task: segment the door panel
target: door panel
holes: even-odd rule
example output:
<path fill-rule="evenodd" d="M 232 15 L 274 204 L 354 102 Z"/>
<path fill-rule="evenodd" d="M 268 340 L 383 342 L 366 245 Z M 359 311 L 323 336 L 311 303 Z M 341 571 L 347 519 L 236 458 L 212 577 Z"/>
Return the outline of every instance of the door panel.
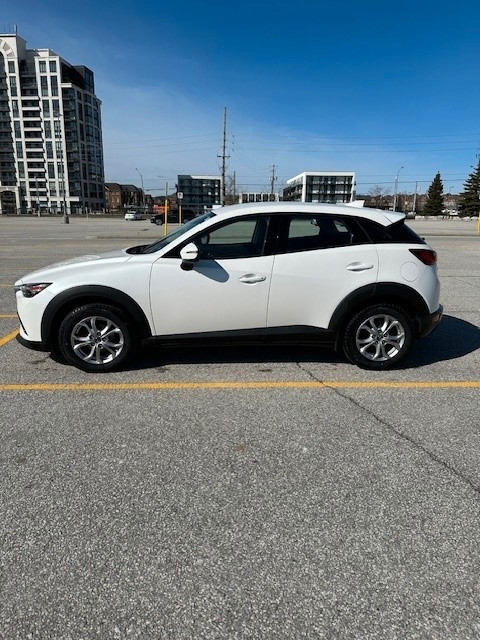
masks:
<path fill-rule="evenodd" d="M 189 272 L 181 269 L 181 260 L 176 258 L 161 258 L 153 265 L 151 275 L 151 303 L 156 335 L 167 335 L 252 329 L 266 330 L 267 302 L 274 256 L 258 256 L 260 257 L 220 260 L 199 260 Z"/>
<path fill-rule="evenodd" d="M 267 327 L 312 326 L 326 329 L 333 313 L 340 302 L 351 292 L 363 286 L 376 282 L 378 270 L 378 256 L 374 245 L 356 245 L 286 253 L 275 256 L 268 309 Z"/>

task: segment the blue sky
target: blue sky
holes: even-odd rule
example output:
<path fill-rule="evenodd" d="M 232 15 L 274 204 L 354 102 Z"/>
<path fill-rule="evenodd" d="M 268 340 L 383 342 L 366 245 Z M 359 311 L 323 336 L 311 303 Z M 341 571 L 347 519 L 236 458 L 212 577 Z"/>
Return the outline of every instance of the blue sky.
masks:
<path fill-rule="evenodd" d="M 422 193 L 440 170 L 446 191 L 458 192 L 476 160 L 480 145 L 479 99 L 480 3 L 460 0 L 453 5 L 426 0 L 404 3 L 307 0 L 293 2 L 185 0 L 178 3 L 131 1 L 83 2 L 23 0 L 16 3 L 1 1 L 1 27 L 14 23 L 29 48 L 49 47 L 73 64 L 85 64 L 95 72 L 97 94 L 102 101 L 106 180 L 139 183 L 138 169 L 154 195 L 179 173 L 219 173 L 224 106 L 227 110 L 228 175 L 236 173 L 238 186 L 255 190 L 268 189 L 272 164 L 277 166 L 278 184 L 305 170 L 356 170 L 359 193 L 366 193 L 377 183 L 391 191 L 399 167 L 399 190 L 412 192 L 417 180 Z"/>

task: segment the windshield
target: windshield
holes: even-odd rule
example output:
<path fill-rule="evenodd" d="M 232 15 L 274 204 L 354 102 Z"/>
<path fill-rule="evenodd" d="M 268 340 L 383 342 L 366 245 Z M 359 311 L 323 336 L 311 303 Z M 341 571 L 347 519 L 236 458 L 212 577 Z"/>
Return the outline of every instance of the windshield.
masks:
<path fill-rule="evenodd" d="M 160 240 L 153 243 L 142 248 L 141 253 L 151 253 L 159 251 L 178 238 L 186 232 L 214 216 L 213 210 L 191 220 L 180 227 L 169 233 Z"/>

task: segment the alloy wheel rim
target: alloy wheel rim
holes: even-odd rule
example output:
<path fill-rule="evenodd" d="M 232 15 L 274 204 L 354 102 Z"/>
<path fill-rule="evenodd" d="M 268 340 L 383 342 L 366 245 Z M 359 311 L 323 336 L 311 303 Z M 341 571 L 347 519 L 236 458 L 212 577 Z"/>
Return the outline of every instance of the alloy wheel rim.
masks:
<path fill-rule="evenodd" d="M 357 350 L 366 358 L 371 361 L 381 362 L 388 361 L 395 357 L 402 349 L 405 343 L 406 336 L 404 327 L 398 319 L 388 314 L 379 314 L 368 317 L 358 328 L 355 337 Z"/>
<path fill-rule="evenodd" d="M 75 355 L 85 362 L 94 365 L 102 365 L 107 364 L 118 358 L 124 347 L 124 336 L 122 331 L 118 325 L 108 318 L 100 316 L 88 316 L 77 323 L 74 327 L 71 333 L 71 346 Z"/>

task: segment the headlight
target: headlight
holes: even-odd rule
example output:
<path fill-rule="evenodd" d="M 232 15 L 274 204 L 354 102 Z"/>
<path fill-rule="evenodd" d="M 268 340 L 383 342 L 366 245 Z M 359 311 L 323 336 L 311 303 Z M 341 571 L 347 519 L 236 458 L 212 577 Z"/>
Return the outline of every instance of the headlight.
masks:
<path fill-rule="evenodd" d="M 30 298 L 33 297 L 42 291 L 52 283 L 32 283 L 30 284 L 24 284 L 19 286 L 15 286 L 15 291 L 21 291 L 24 297 Z"/>

